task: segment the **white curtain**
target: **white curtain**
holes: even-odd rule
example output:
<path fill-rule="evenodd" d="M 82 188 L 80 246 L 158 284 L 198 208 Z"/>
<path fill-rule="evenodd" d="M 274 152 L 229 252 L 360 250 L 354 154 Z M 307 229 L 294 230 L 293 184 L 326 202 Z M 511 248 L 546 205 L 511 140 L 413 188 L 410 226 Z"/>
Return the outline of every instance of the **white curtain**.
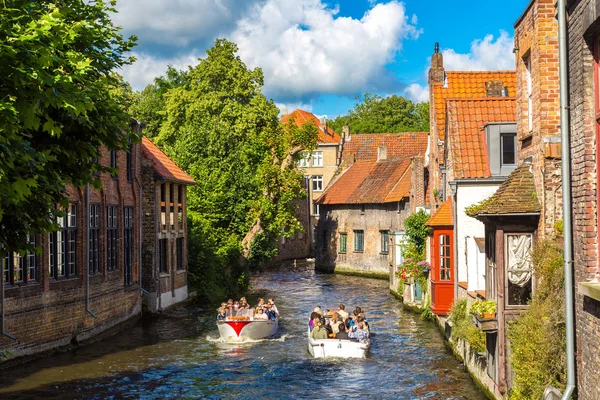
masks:
<path fill-rule="evenodd" d="M 514 284 L 523 287 L 528 284 L 532 277 L 531 256 L 532 239 L 530 235 L 507 235 L 507 255 L 508 277 L 509 281 Z"/>

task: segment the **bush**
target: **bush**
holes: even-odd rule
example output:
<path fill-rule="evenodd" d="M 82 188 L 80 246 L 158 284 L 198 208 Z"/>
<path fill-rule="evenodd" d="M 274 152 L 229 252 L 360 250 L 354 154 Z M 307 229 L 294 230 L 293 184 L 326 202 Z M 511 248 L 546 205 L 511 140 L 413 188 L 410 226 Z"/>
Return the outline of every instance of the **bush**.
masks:
<path fill-rule="evenodd" d="M 485 334 L 478 329 L 473 320 L 470 313 L 467 310 L 467 300 L 463 299 L 456 303 L 452 307 L 449 319 L 452 323 L 452 327 L 451 336 L 453 341 L 460 339 L 464 340 L 470 344 L 472 349 L 478 352 L 484 352 L 486 348 Z"/>
<path fill-rule="evenodd" d="M 564 287 L 563 264 L 564 260 L 562 244 L 556 241 L 544 241 L 534 248 L 532 258 L 535 274 L 538 279 L 538 285 L 528 309 L 519 316 L 508 328 L 508 336 L 511 346 L 511 365 L 514 372 L 514 385 L 510 394 L 510 399 L 518 399 L 541 398 L 547 385 L 552 385 L 562 391 L 566 384 L 566 331 L 564 323 Z"/>
<path fill-rule="evenodd" d="M 404 221 L 404 226 L 409 242 L 414 244 L 416 251 L 421 255 L 421 259 L 424 257 L 426 240 L 429 234 L 429 228 L 425 224 L 429 218 L 429 215 L 423 210 L 421 210 L 408 216 Z"/>

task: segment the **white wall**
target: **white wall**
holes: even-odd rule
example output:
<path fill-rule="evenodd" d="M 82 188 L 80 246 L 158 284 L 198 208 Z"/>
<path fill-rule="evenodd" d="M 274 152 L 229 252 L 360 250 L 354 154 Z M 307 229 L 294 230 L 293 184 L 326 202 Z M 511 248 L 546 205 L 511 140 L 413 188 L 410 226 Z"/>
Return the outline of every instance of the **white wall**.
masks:
<path fill-rule="evenodd" d="M 457 245 L 458 249 L 456 256 L 458 269 L 458 280 L 461 282 L 468 282 L 468 291 L 481 290 L 485 290 L 485 254 L 479 251 L 474 239 L 476 237 L 484 238 L 485 232 L 484 224 L 474 218 L 467 216 L 464 210 L 470 205 L 475 204 L 492 196 L 500 185 L 482 184 L 475 184 L 467 185 L 460 183 L 457 189 L 457 220 L 455 225 Z"/>

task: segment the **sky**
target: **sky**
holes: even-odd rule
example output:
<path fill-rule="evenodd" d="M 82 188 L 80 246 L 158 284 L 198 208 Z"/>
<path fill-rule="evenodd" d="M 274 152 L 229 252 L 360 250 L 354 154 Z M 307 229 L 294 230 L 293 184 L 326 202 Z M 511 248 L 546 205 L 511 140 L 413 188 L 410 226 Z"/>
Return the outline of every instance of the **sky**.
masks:
<path fill-rule="evenodd" d="M 428 100 L 427 73 L 435 42 L 439 42 L 446 70 L 499 70 L 514 69 L 513 40 L 513 25 L 525 9 L 530 0 L 506 0 L 502 2 L 445 0 L 127 0 L 118 0 L 114 22 L 123 28 L 124 35 L 138 35 L 138 44 L 132 52 L 138 61 L 120 71 L 135 90 L 141 90 L 155 78 L 164 74 L 168 64 L 182 70 L 197 64 L 217 38 L 225 38 L 239 45 L 238 54 L 249 68 L 261 67 L 265 78 L 263 93 L 285 113 L 299 108 L 330 118 L 345 114 L 354 106 L 356 98 L 366 92 L 376 93 L 382 96 L 400 95 L 417 102 Z"/>

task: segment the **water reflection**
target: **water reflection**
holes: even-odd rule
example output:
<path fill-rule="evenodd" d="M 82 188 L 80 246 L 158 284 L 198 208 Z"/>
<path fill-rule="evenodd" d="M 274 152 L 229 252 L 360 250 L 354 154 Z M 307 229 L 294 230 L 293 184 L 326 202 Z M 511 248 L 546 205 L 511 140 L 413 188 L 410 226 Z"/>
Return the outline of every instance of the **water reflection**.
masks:
<path fill-rule="evenodd" d="M 280 269 L 254 277 L 252 294 L 248 301 L 255 302 L 257 297 L 274 296 L 283 315 L 279 337 L 273 340 L 224 344 L 219 338 L 212 311 L 188 308 L 171 313 L 166 317 L 145 321 L 113 337 L 68 353 L 58 354 L 23 366 L 2 371 L 0 379 L 0 398 L 122 398 L 126 399 L 199 398 L 234 398 L 253 399 L 312 398 L 325 396 L 329 398 L 426 398 L 483 399 L 459 364 L 447 351 L 435 327 L 404 311 L 398 301 L 388 294 L 387 282 L 349 277 L 315 274 L 311 268 L 298 267 L 292 271 Z M 309 313 L 316 304 L 331 308 L 342 301 L 350 307 L 358 305 L 365 308 L 374 333 L 370 356 L 365 360 L 314 360 L 308 355 L 305 333 Z"/>

